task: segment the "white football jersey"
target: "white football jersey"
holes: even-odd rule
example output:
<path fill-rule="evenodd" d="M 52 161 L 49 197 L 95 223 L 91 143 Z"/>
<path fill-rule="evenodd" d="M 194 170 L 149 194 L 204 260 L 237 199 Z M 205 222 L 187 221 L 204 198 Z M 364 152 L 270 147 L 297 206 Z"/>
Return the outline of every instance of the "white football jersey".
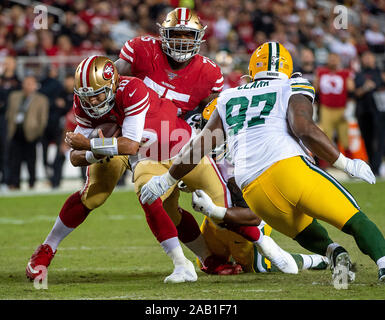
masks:
<path fill-rule="evenodd" d="M 229 150 L 235 166 L 234 173 L 237 184 L 241 189 L 251 182 L 277 161 L 299 155 L 310 157 L 302 146 L 300 141 L 292 136 L 288 127 L 287 118 L 288 101 L 292 94 L 302 94 L 310 97 L 314 101 L 315 90 L 308 80 L 301 78 L 293 78 L 285 80 L 276 79 L 272 80 L 260 80 L 235 88 L 227 89 L 220 94 L 217 104 L 217 109 L 221 118 L 226 135 Z"/>

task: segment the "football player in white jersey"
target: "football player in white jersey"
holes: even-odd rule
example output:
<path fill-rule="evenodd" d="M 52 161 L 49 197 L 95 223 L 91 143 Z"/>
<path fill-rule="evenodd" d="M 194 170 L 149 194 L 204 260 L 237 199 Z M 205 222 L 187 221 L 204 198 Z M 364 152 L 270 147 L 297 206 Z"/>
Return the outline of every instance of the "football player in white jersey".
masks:
<path fill-rule="evenodd" d="M 204 129 L 189 145 L 183 148 L 168 172 L 161 176 L 153 177 L 141 190 L 141 201 L 151 203 L 196 166 L 189 159 L 198 159 L 223 142 L 225 136 L 235 165 L 234 172 L 236 181 L 248 206 L 273 228 L 295 240 L 303 247 L 317 254 L 326 255 L 329 259 L 333 277 L 337 281 L 354 281 L 354 274 L 348 252 L 340 245 L 331 240 L 325 228 L 316 221 L 321 220 L 353 236 L 361 252 L 368 255 L 378 265 L 378 280 L 385 283 L 385 239 L 378 227 L 364 214 L 351 194 L 331 176 L 316 166 L 307 151 L 353 176 L 371 184 L 375 184 L 375 177 L 367 164 L 363 160 L 346 158 L 313 121 L 313 110 L 314 88 L 307 80 L 300 78 L 291 78 L 293 67 L 291 55 L 282 45 L 276 42 L 265 42 L 252 54 L 249 64 L 249 70 L 252 82 L 243 86 L 226 90 L 221 93 L 218 99 L 217 107 Z"/>
<path fill-rule="evenodd" d="M 238 272 L 271 272 L 278 271 L 276 267 L 266 258 L 258 252 L 252 242 L 248 241 L 244 238 L 229 230 L 228 226 L 235 224 L 254 226 L 258 226 L 262 234 L 270 236 L 273 229 L 250 210 L 242 195 L 242 191 L 236 185 L 233 173 L 234 165 L 232 160 L 227 151 L 226 143 L 213 151 L 212 156 L 217 165 L 219 173 L 225 182 L 227 191 L 229 195 L 227 204 L 227 208 L 216 205 L 208 195 L 202 190 L 197 190 L 192 193 L 192 207 L 197 211 L 202 213 L 206 216 L 201 225 L 202 234 L 208 247 L 212 253 L 221 258 L 228 264 L 235 263 L 239 266 L 235 270 Z M 299 270 L 319 270 L 326 269 L 329 263 L 327 257 L 316 254 L 302 254 L 290 253 L 297 265 Z M 199 131 L 203 129 L 216 107 L 217 99 L 214 99 L 203 111 L 199 116 Z M 182 191 L 190 192 L 186 185 L 181 181 L 178 185 Z M 197 259 L 198 266 L 201 266 L 201 262 Z"/>

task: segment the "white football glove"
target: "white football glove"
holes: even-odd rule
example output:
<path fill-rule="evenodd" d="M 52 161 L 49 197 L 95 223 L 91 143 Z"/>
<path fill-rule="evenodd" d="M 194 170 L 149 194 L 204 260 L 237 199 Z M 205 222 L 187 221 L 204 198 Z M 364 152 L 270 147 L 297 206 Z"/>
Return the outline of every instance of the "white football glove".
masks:
<path fill-rule="evenodd" d="M 368 164 L 362 160 L 358 159 L 352 159 L 346 158 L 341 152 L 339 156 L 339 158 L 335 161 L 336 162 L 332 165 L 344 171 L 353 177 L 359 178 L 371 184 L 375 184 L 376 180 L 375 176 L 372 171 Z"/>
<path fill-rule="evenodd" d="M 215 218 L 221 220 L 223 219 L 226 213 L 227 209 L 223 207 L 217 206 L 214 204 L 212 200 L 204 191 L 200 190 L 196 190 L 192 195 L 192 207 L 197 211 L 202 213 L 207 216 L 211 218 Z"/>
<path fill-rule="evenodd" d="M 149 203 L 147 204 L 152 204 L 154 201 L 167 192 L 168 189 L 178 181 L 175 179 L 167 172 L 167 173 L 160 176 L 154 176 L 142 187 L 141 192 L 140 201 L 144 204 Z"/>

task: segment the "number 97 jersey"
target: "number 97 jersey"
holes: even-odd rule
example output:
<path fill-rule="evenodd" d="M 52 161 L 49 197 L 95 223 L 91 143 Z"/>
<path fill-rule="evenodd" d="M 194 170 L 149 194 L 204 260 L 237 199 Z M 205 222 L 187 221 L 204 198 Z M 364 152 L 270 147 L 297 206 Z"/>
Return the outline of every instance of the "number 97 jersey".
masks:
<path fill-rule="evenodd" d="M 217 109 L 223 124 L 230 153 L 235 164 L 234 173 L 237 185 L 242 189 L 277 161 L 299 155 L 310 157 L 301 145 L 292 135 L 287 123 L 287 112 L 289 97 L 294 94 L 302 94 L 308 96 L 314 101 L 315 90 L 306 79 L 300 78 L 282 80 L 278 79 L 270 80 L 258 80 L 236 88 L 227 89 L 220 94 L 217 103 Z"/>

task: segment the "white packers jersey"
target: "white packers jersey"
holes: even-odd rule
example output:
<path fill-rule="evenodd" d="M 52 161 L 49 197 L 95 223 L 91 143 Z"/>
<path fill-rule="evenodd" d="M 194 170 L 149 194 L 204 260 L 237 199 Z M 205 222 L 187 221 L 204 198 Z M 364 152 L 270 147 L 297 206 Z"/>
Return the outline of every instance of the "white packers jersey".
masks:
<path fill-rule="evenodd" d="M 294 94 L 301 94 L 309 96 L 314 100 L 315 90 L 307 79 L 299 78 L 293 78 L 285 80 L 276 79 L 272 80 L 260 80 L 235 88 L 227 89 L 220 94 L 217 103 L 217 109 L 221 118 L 226 135 L 229 150 L 235 166 L 234 173 L 237 184 L 241 189 L 251 182 L 273 164 L 280 160 L 299 155 L 308 156 L 307 152 L 302 148 L 300 142 L 290 134 L 287 121 L 287 112 L 289 97 Z"/>

